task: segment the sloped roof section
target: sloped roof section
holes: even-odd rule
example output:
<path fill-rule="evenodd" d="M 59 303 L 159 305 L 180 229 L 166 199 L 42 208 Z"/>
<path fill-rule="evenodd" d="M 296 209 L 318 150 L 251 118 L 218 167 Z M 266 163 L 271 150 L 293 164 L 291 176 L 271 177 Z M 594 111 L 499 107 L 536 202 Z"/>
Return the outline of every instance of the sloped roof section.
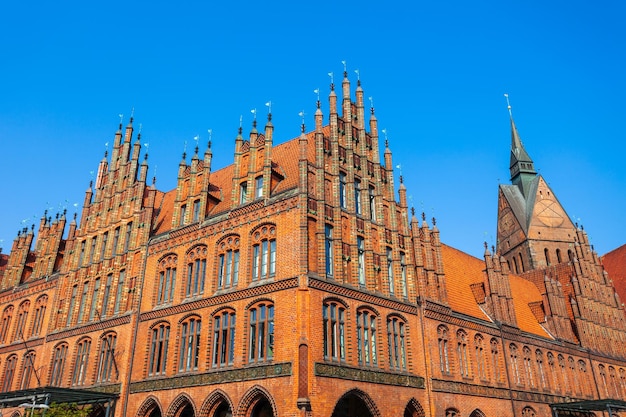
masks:
<path fill-rule="evenodd" d="M 626 303 L 626 243 L 618 248 L 606 254 L 601 258 L 603 266 L 608 273 L 610 278 L 613 282 L 616 291 L 619 296 L 622 303 Z"/>
<path fill-rule="evenodd" d="M 451 308 L 457 312 L 480 319 L 491 321 L 487 314 L 481 309 L 474 297 L 474 290 L 472 286 L 477 283 L 485 282 L 486 278 L 485 274 L 486 266 L 484 261 L 442 243 L 442 254 L 448 294 L 448 301 Z M 515 275 L 509 275 L 509 277 L 515 312 L 519 328 L 523 331 L 547 338 L 552 338 L 539 323 L 530 305 L 543 301 L 538 289 L 533 283 Z"/>

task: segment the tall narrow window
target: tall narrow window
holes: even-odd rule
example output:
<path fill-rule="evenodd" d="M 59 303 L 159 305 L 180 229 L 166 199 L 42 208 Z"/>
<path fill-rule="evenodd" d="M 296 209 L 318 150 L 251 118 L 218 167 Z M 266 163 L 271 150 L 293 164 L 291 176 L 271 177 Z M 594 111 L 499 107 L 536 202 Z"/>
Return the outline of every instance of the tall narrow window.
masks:
<path fill-rule="evenodd" d="M 186 206 L 184 203 L 180 208 L 179 225 L 179 226 L 183 226 L 185 222 L 186 212 L 187 207 Z"/>
<path fill-rule="evenodd" d="M 469 361 L 467 345 L 467 334 L 463 331 L 457 331 L 457 357 L 459 366 L 459 370 L 462 377 L 469 377 Z"/>
<path fill-rule="evenodd" d="M 126 230 L 126 235 L 124 245 L 124 252 L 127 252 L 130 246 L 131 236 L 133 223 L 131 222 L 130 221 L 127 225 Z"/>
<path fill-rule="evenodd" d="M 450 372 L 449 356 L 448 351 L 448 329 L 444 326 L 439 326 L 437 330 L 438 332 L 438 345 L 440 364 L 440 369 L 443 374 L 449 374 Z"/>
<path fill-rule="evenodd" d="M 558 365 L 560 370 L 560 374 L 562 378 L 563 382 L 564 392 L 571 392 L 571 387 L 567 372 L 566 363 L 565 364 L 565 359 L 562 355 L 558 355 Z"/>
<path fill-rule="evenodd" d="M 405 323 L 397 317 L 392 316 L 387 319 L 387 329 L 389 357 L 390 368 L 398 370 L 406 370 L 406 359 L 405 336 Z"/>
<path fill-rule="evenodd" d="M 101 282 L 100 278 L 96 278 L 94 285 L 94 288 L 91 301 L 91 305 L 89 315 L 89 321 L 93 321 L 95 317 L 96 313 L 98 298 Z"/>
<path fill-rule="evenodd" d="M 200 219 L 200 200 L 195 200 L 193 203 L 193 221 L 194 223 L 199 221 Z"/>
<path fill-rule="evenodd" d="M 43 295 L 36 300 L 35 305 L 35 310 L 34 317 L 32 325 L 31 336 L 39 336 L 42 328 L 46 310 L 47 304 L 47 296 Z"/>
<path fill-rule="evenodd" d="M 346 199 L 347 201 L 346 194 L 346 184 L 347 180 L 346 178 L 346 174 L 340 171 L 339 176 L 339 199 L 340 207 L 344 209 L 346 208 L 347 204 Z"/>
<path fill-rule="evenodd" d="M 30 383 L 34 372 L 35 372 L 35 352 L 29 351 L 24 357 L 23 369 L 21 387 L 22 390 L 28 389 L 30 387 Z"/>
<path fill-rule="evenodd" d="M 2 392 L 6 392 L 11 391 L 14 376 L 18 358 L 17 355 L 12 355 L 6 360 L 5 365 L 5 369 L 2 386 Z"/>
<path fill-rule="evenodd" d="M 158 305 L 172 302 L 173 298 L 176 278 L 176 269 L 177 257 L 174 255 L 170 255 L 161 259 L 159 263 L 157 297 L 156 304 Z"/>
<path fill-rule="evenodd" d="M 500 382 L 501 378 L 500 368 L 499 349 L 499 345 L 498 341 L 493 337 L 490 342 L 491 358 L 491 365 L 493 369 L 493 376 L 496 383 Z"/>
<path fill-rule="evenodd" d="M 366 282 L 365 277 L 365 247 L 364 238 L 360 236 L 357 236 L 357 240 L 358 262 L 357 268 L 358 276 L 358 282 L 360 286 L 365 286 Z"/>
<path fill-rule="evenodd" d="M 222 367 L 234 364 L 235 322 L 236 324 L 236 317 L 235 312 L 229 311 L 224 311 L 214 317 L 213 342 L 213 367 Z"/>
<path fill-rule="evenodd" d="M 476 335 L 474 338 L 475 351 L 476 355 L 476 365 L 477 373 L 478 377 L 482 380 L 487 380 L 486 365 L 486 361 L 484 349 L 484 344 L 483 339 L 481 335 Z"/>
<path fill-rule="evenodd" d="M 375 189 L 372 185 L 369 188 L 369 195 L 368 193 L 369 199 L 369 211 L 370 217 L 372 221 L 376 221 L 377 220 L 376 215 L 375 194 Z"/>
<path fill-rule="evenodd" d="M 190 260 L 188 264 L 186 289 L 185 293 L 186 297 L 196 296 L 202 293 L 204 289 L 204 284 L 206 272 L 206 259 L 196 259 L 198 258 Z"/>
<path fill-rule="evenodd" d="M 119 314 L 122 310 L 123 301 L 125 284 L 125 270 L 120 270 L 119 277 L 117 285 L 116 295 L 114 307 L 114 315 Z"/>
<path fill-rule="evenodd" d="M 80 250 L 78 264 L 79 267 L 83 265 L 85 250 L 86 241 L 82 241 L 80 244 Z"/>
<path fill-rule="evenodd" d="M 92 263 L 94 259 L 97 243 L 97 236 L 94 236 L 91 240 L 91 245 L 89 255 L 89 263 Z"/>
<path fill-rule="evenodd" d="M 544 254 L 547 267 L 551 265 L 550 260 L 549 251 L 546 247 L 544 250 Z"/>
<path fill-rule="evenodd" d="M 261 304 L 249 310 L 250 323 L 249 330 L 249 358 L 250 362 L 261 362 L 273 359 L 274 337 L 274 305 Z"/>
<path fill-rule="evenodd" d="M 102 243 L 100 256 L 100 260 L 102 260 L 104 259 L 106 254 L 106 250 L 108 238 L 108 232 L 106 232 L 103 234 Z"/>
<path fill-rule="evenodd" d="M 242 204 L 246 203 L 247 199 L 247 184 L 248 183 L 244 182 L 242 183 L 241 183 L 239 188 L 240 194 L 239 199 L 239 203 Z"/>
<path fill-rule="evenodd" d="M 119 242 L 120 234 L 120 227 L 116 227 L 114 231 L 114 235 L 112 249 L 112 255 L 113 257 L 116 256 Z"/>
<path fill-rule="evenodd" d="M 519 253 L 519 256 L 520 268 L 519 272 L 522 273 L 525 271 L 524 265 L 523 258 L 521 253 Z"/>
<path fill-rule="evenodd" d="M 108 274 L 104 292 L 103 300 L 100 314 L 100 318 L 105 318 L 107 315 L 108 311 L 108 307 L 110 300 L 111 290 L 113 278 L 113 274 Z"/>
<path fill-rule="evenodd" d="M 16 325 L 15 335 L 14 340 L 26 340 L 28 334 L 25 334 L 26 324 L 28 316 L 30 305 L 30 301 L 24 301 L 19 307 L 17 320 Z"/>
<path fill-rule="evenodd" d="M 201 324 L 201 320 L 195 316 L 183 322 L 181 326 L 181 336 L 178 372 L 185 372 L 197 370 L 198 368 L 200 350 Z"/>
<path fill-rule="evenodd" d="M 361 201 L 362 196 L 361 187 L 361 183 L 360 179 L 355 179 L 354 186 L 355 209 L 356 214 L 361 215 L 362 213 L 362 199 Z"/>
<path fill-rule="evenodd" d="M 344 339 L 345 313 L 345 309 L 342 305 L 335 302 L 326 302 L 323 306 L 323 346 L 325 359 L 334 361 L 345 360 L 345 344 Z"/>
<path fill-rule="evenodd" d="M 562 263 L 562 258 L 561 251 L 560 249 L 556 249 L 557 263 Z"/>
<path fill-rule="evenodd" d="M 275 276 L 276 260 L 276 242 L 275 238 L 276 232 L 274 226 L 265 225 L 257 229 L 253 234 L 253 239 L 256 243 L 253 245 L 252 276 L 253 281 Z"/>
<path fill-rule="evenodd" d="M 70 326 L 72 322 L 74 309 L 75 305 L 78 287 L 79 286 L 75 285 L 72 287 L 72 291 L 66 320 L 66 326 Z"/>
<path fill-rule="evenodd" d="M 263 178 L 264 177 L 260 176 L 255 179 L 255 197 L 256 199 L 264 197 L 263 196 Z"/>
<path fill-rule="evenodd" d="M 53 359 L 51 378 L 50 385 L 53 386 L 60 387 L 62 384 L 63 380 L 62 380 L 64 372 L 67 353 L 68 348 L 67 344 L 61 344 L 55 348 Z"/>
<path fill-rule="evenodd" d="M 540 385 L 541 383 L 541 388 L 545 390 L 549 387 L 548 381 L 545 374 L 545 370 L 544 366 L 543 355 L 541 351 L 540 350 L 536 350 L 535 354 L 539 379 Z"/>
<path fill-rule="evenodd" d="M 77 323 L 82 323 L 84 316 L 86 302 L 88 294 L 89 282 L 84 282 L 79 305 L 79 309 L 78 314 Z"/>
<path fill-rule="evenodd" d="M 91 341 L 90 339 L 83 339 L 77 344 L 76 353 L 76 357 L 72 377 L 72 386 L 80 386 L 85 384 Z"/>
<path fill-rule="evenodd" d="M 393 253 L 392 248 L 388 247 L 386 249 L 387 264 L 387 268 L 389 284 L 389 291 L 391 295 L 394 295 L 394 284 L 393 263 Z"/>
<path fill-rule="evenodd" d="M 403 297 L 407 298 L 407 266 L 406 255 L 404 252 L 400 252 L 400 261 L 401 273 L 402 293 Z"/>
<path fill-rule="evenodd" d="M 150 350 L 148 376 L 165 375 L 167 364 L 168 346 L 170 330 L 170 326 L 166 323 L 162 323 L 152 329 L 152 334 Z"/>
<path fill-rule="evenodd" d="M 218 244 L 218 289 L 228 288 L 237 286 L 239 273 L 240 259 L 240 253 L 239 249 L 240 245 L 240 240 L 239 236 L 233 235 L 222 239 Z"/>
<path fill-rule="evenodd" d="M 561 389 L 559 381 L 558 373 L 556 367 L 556 361 L 551 351 L 547 355 L 547 361 L 550 372 L 552 379 L 552 384 L 554 388 L 557 392 L 562 392 Z"/>
<path fill-rule="evenodd" d="M 367 310 L 362 310 L 357 312 L 357 355 L 359 364 L 374 366 L 377 364 L 376 334 L 376 316 L 371 312 Z"/>
<path fill-rule="evenodd" d="M 109 382 L 118 378 L 118 369 L 115 356 L 116 339 L 116 335 L 112 333 L 109 333 L 102 338 L 100 342 L 101 345 L 99 355 L 96 382 Z"/>
<path fill-rule="evenodd" d="M 531 351 L 528 347 L 524 347 L 523 351 L 524 359 L 524 366 L 525 376 L 529 386 L 533 389 L 535 387 L 534 376 L 532 364 Z"/>
<path fill-rule="evenodd" d="M 510 366 L 512 373 L 513 381 L 519 386 L 522 382 L 521 377 L 519 369 L 518 358 L 518 350 L 516 345 L 512 344 L 509 346 L 510 354 Z"/>
<path fill-rule="evenodd" d="M 327 223 L 325 226 L 325 268 L 327 276 L 332 277 L 334 273 L 333 238 L 333 227 Z"/>

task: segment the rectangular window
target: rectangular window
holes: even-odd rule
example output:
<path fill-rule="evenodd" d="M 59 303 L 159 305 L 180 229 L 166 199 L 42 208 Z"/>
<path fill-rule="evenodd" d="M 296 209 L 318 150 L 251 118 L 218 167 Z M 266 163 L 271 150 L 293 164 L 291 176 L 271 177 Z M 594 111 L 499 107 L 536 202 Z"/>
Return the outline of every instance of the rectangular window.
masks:
<path fill-rule="evenodd" d="M 357 236 L 358 263 L 358 279 L 359 285 L 364 286 L 365 284 L 365 257 L 364 238 L 360 236 Z"/>
<path fill-rule="evenodd" d="M 121 270 L 119 276 L 117 287 L 116 296 L 114 307 L 114 314 L 119 314 L 122 306 L 124 292 L 125 280 L 125 270 Z"/>
<path fill-rule="evenodd" d="M 97 236 L 94 236 L 91 240 L 91 244 L 89 256 L 89 263 L 92 263 L 94 259 L 97 243 Z"/>
<path fill-rule="evenodd" d="M 68 309 L 66 322 L 66 326 L 70 326 L 73 316 L 73 312 L 75 304 L 77 293 L 77 285 L 74 285 L 72 289 L 72 294 L 70 300 L 69 308 Z"/>
<path fill-rule="evenodd" d="M 81 296 L 78 315 L 77 323 L 82 323 L 84 315 L 85 308 L 88 292 L 89 283 L 86 281 L 83 285 L 83 290 Z"/>
<path fill-rule="evenodd" d="M 112 255 L 113 257 L 116 256 L 119 242 L 120 234 L 120 227 L 117 227 L 114 231 L 114 237 L 112 249 Z"/>
<path fill-rule="evenodd" d="M 169 339 L 170 327 L 164 324 L 157 327 L 152 330 L 152 340 L 149 361 L 149 369 L 148 373 L 150 376 L 157 375 L 163 375 L 166 373 L 167 359 L 168 343 Z"/>
<path fill-rule="evenodd" d="M 159 284 L 157 298 L 157 304 L 169 303 L 173 300 L 173 296 L 175 284 L 176 274 L 176 268 L 166 268 L 165 270 L 159 272 Z"/>
<path fill-rule="evenodd" d="M 105 318 L 107 314 L 108 310 L 108 305 L 110 301 L 111 288 L 112 284 L 113 276 L 112 274 L 108 274 L 107 277 L 104 294 L 103 301 L 101 309 L 102 309 L 101 314 L 101 318 Z"/>
<path fill-rule="evenodd" d="M 102 244 L 101 249 L 100 260 L 102 260 L 105 258 L 107 242 L 108 240 L 108 232 L 105 232 L 103 235 Z"/>
<path fill-rule="evenodd" d="M 388 274 L 389 290 L 390 294 L 394 295 L 394 284 L 393 263 L 393 253 L 392 249 L 393 248 L 387 247 L 386 251 L 387 259 L 387 270 Z"/>
<path fill-rule="evenodd" d="M 24 390 L 30 388 L 30 383 L 34 370 L 35 353 L 31 352 L 25 356 L 23 369 L 21 389 Z"/>
<path fill-rule="evenodd" d="M 109 334 L 101 340 L 101 344 L 96 382 L 107 382 L 111 381 L 112 373 L 113 369 L 116 372 L 115 379 L 117 379 L 117 374 L 118 370 L 115 358 L 115 354 L 116 336 L 112 334 Z"/>
<path fill-rule="evenodd" d="M 335 360 L 345 360 L 344 337 L 344 320 L 345 308 L 334 303 L 323 304 L 323 321 L 324 355 L 326 359 Z"/>
<path fill-rule="evenodd" d="M 340 208 L 345 209 L 347 205 L 346 198 L 346 174 L 340 171 L 339 176 L 339 198 Z"/>
<path fill-rule="evenodd" d="M 131 222 L 127 223 L 126 234 L 124 245 L 124 252 L 127 252 L 130 246 L 131 235 L 132 231 L 132 227 L 133 223 Z"/>
<path fill-rule="evenodd" d="M 95 280 L 94 288 L 92 296 L 91 305 L 89 315 L 89 321 L 94 321 L 97 306 L 98 296 L 101 282 L 100 281 L 100 277 Z"/>
<path fill-rule="evenodd" d="M 32 336 L 37 336 L 40 334 L 46 309 L 45 301 L 41 301 L 41 303 L 36 307 L 32 328 L 32 333 L 31 331 Z"/>
<path fill-rule="evenodd" d="M 198 222 L 200 219 L 200 200 L 195 200 L 193 203 L 193 222 Z"/>
<path fill-rule="evenodd" d="M 234 360 L 235 323 L 235 313 L 226 313 L 214 318 L 214 333 L 213 356 L 213 367 L 221 367 L 233 364 Z"/>
<path fill-rule="evenodd" d="M 404 334 L 404 323 L 395 317 L 387 319 L 388 346 L 390 357 L 390 367 L 400 370 L 406 370 L 406 358 Z"/>
<path fill-rule="evenodd" d="M 326 276 L 333 276 L 334 265 L 333 248 L 333 226 L 326 224 L 325 227 L 325 254 Z"/>
<path fill-rule="evenodd" d="M 375 194 L 375 189 L 372 185 L 369 188 L 369 211 L 370 217 L 372 221 L 376 221 L 376 215 Z"/>
<path fill-rule="evenodd" d="M 79 267 L 83 265 L 85 250 L 86 241 L 82 241 L 80 245 L 80 250 L 78 264 Z"/>
<path fill-rule="evenodd" d="M 11 391 L 15 369 L 17 362 L 17 356 L 13 355 L 6 362 L 5 367 L 5 371 L 2 386 L 2 392 L 6 392 Z"/>
<path fill-rule="evenodd" d="M 263 178 L 264 177 L 260 176 L 255 179 L 255 198 L 262 198 L 263 196 Z"/>
<path fill-rule="evenodd" d="M 192 262 L 188 264 L 188 268 L 186 292 L 186 297 L 194 296 L 202 293 L 204 288 L 204 284 L 206 269 L 206 259 L 197 259 Z"/>
<path fill-rule="evenodd" d="M 361 182 L 359 179 L 355 179 L 354 186 L 355 209 L 356 214 L 361 215 L 362 213 L 361 189 Z"/>
<path fill-rule="evenodd" d="M 201 324 L 200 320 L 195 319 L 191 319 L 182 324 L 181 335 L 181 346 L 179 358 L 179 372 L 183 372 L 197 370 L 199 361 Z"/>
<path fill-rule="evenodd" d="M 59 387 L 62 383 L 62 379 L 64 371 L 65 362 L 67 351 L 67 345 L 61 345 L 55 349 L 53 361 L 51 381 L 51 386 L 55 386 Z"/>
<path fill-rule="evenodd" d="M 186 205 L 182 204 L 180 208 L 179 225 L 179 226 L 183 226 L 185 222 L 186 212 Z"/>
<path fill-rule="evenodd" d="M 84 385 L 86 378 L 87 367 L 90 348 L 91 343 L 89 340 L 85 340 L 78 344 L 76 357 L 72 379 L 72 385 L 77 386 Z"/>
<path fill-rule="evenodd" d="M 245 182 L 240 184 L 240 194 L 239 203 L 242 204 L 246 203 L 247 199 L 247 183 Z"/>
<path fill-rule="evenodd" d="M 274 333 L 274 307 L 261 304 L 258 308 L 250 309 L 250 329 L 249 333 L 250 339 L 250 347 L 249 356 L 250 362 L 257 362 L 269 360 L 273 359 Z"/>

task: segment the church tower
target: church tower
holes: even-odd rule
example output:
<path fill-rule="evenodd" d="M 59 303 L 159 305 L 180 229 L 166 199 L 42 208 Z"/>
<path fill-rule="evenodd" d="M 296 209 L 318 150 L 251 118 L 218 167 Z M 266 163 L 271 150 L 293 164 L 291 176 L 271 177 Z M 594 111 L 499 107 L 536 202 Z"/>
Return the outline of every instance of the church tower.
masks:
<path fill-rule="evenodd" d="M 511 130 L 511 152 L 510 163 L 511 185 L 499 185 L 498 206 L 498 220 L 497 233 L 498 251 L 506 260 L 512 273 L 519 274 L 527 271 L 558 264 L 571 260 L 575 253 L 576 228 L 544 178 L 535 171 L 533 162 L 522 143 L 509 106 Z"/>

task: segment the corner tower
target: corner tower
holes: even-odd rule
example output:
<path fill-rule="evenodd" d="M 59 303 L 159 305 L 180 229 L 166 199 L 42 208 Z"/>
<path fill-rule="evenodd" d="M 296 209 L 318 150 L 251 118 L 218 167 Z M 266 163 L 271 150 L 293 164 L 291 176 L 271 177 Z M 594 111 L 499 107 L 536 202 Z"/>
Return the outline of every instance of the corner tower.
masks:
<path fill-rule="evenodd" d="M 510 106 L 508 106 L 511 126 L 511 154 L 510 161 L 511 185 L 500 184 L 498 198 L 498 218 L 497 233 L 498 251 L 506 260 L 512 273 L 519 274 L 530 270 L 542 268 L 568 261 L 574 256 L 575 248 L 576 228 L 546 181 L 535 170 L 533 162 L 523 145 L 512 115 Z"/>

